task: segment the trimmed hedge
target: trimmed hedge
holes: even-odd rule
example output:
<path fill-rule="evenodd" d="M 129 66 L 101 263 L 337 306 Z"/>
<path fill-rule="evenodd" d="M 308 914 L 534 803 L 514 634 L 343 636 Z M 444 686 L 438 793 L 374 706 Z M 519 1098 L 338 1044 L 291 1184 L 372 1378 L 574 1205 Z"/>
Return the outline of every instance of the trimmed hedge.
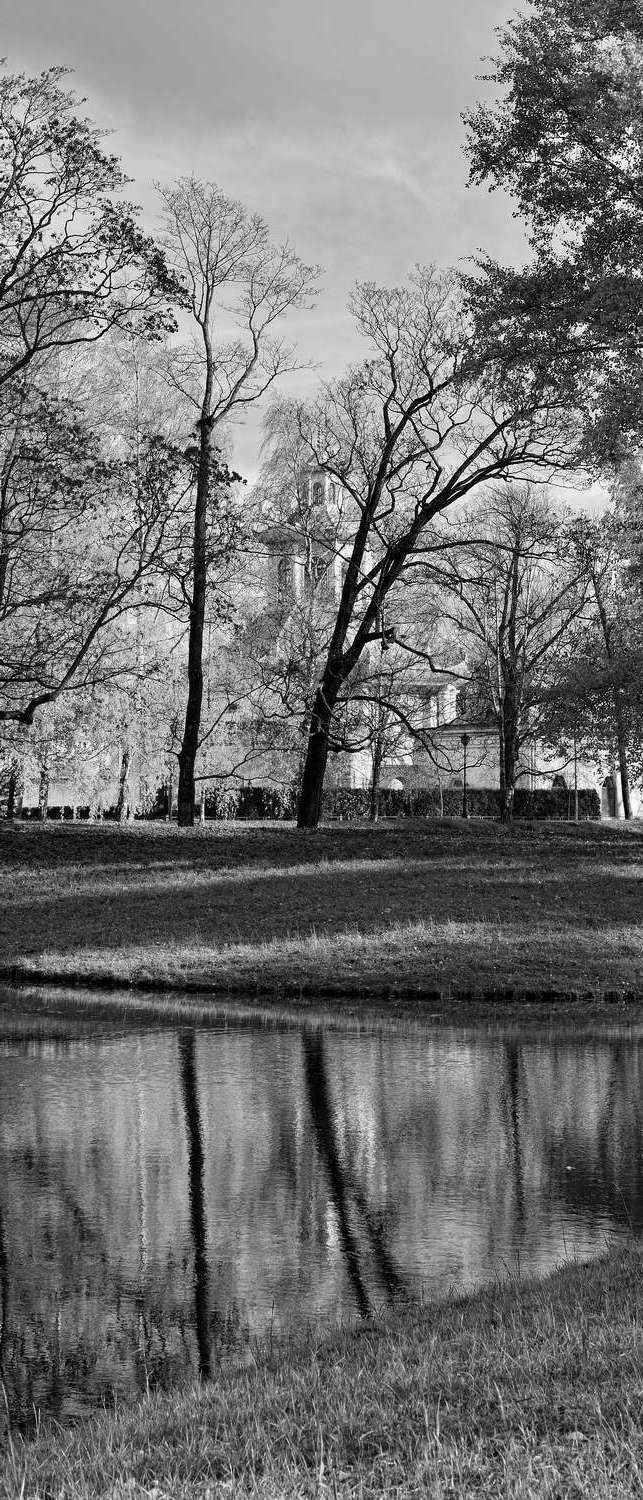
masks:
<path fill-rule="evenodd" d="M 443 789 L 441 802 L 439 788 L 421 788 L 408 791 L 383 789 L 380 794 L 379 809 L 381 817 L 458 817 L 462 815 L 463 789 L 451 787 Z M 568 819 L 574 816 L 574 792 L 560 788 L 530 790 L 517 787 L 514 796 L 514 817 L 528 819 Z M 365 788 L 340 788 L 324 792 L 322 814 L 325 819 L 351 821 L 368 817 L 370 810 L 370 791 Z M 494 819 L 500 818 L 500 793 L 498 789 L 467 788 L 467 805 L 470 816 Z M 600 820 L 600 797 L 593 788 L 583 788 L 578 791 L 579 820 Z"/>
<path fill-rule="evenodd" d="M 293 790 L 258 786 L 247 786 L 233 789 L 215 788 L 207 790 L 205 802 L 206 818 L 219 821 L 254 820 L 292 820 L 296 814 L 297 795 Z M 381 789 L 379 799 L 379 815 L 383 818 L 423 817 L 432 818 L 462 816 L 463 788 L 451 787 L 443 789 L 442 800 L 438 788 L 398 789 Z M 517 787 L 514 796 L 514 817 L 528 820 L 549 819 L 566 820 L 574 817 L 574 791 L 562 788 L 529 790 Z M 329 821 L 350 821 L 367 820 L 370 815 L 370 790 L 366 788 L 330 788 L 323 793 L 322 818 Z M 468 811 L 471 817 L 498 819 L 500 815 L 500 794 L 497 789 L 469 788 L 467 792 Z M 593 788 L 583 788 L 578 791 L 579 817 L 583 821 L 601 819 L 600 795 Z M 167 814 L 167 792 L 161 788 L 151 817 Z"/>
<path fill-rule="evenodd" d="M 206 819 L 229 820 L 285 820 L 294 818 L 296 811 L 297 794 L 290 789 L 256 786 L 246 786 L 234 789 L 215 788 L 207 791 L 205 801 Z"/>
<path fill-rule="evenodd" d="M 531 791 L 527 789 L 517 788 L 514 795 L 514 815 L 519 818 L 532 819 L 570 819 L 574 817 L 574 793 L 572 789 L 557 787 L 552 789 L 538 789 Z M 599 820 L 601 815 L 601 803 L 599 793 L 593 788 L 578 788 L 578 812 L 580 821 Z"/>

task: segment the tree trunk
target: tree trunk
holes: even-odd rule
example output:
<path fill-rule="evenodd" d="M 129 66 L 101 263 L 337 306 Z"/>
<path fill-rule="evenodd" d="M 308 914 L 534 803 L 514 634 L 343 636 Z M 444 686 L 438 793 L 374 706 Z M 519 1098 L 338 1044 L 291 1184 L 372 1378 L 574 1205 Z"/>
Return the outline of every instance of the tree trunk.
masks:
<path fill-rule="evenodd" d="M 14 759 L 11 763 L 8 786 L 7 807 L 6 818 L 12 821 L 16 816 L 20 816 L 22 809 L 23 783 L 22 772 L 19 762 Z"/>
<path fill-rule="evenodd" d="M 181 1083 L 188 1147 L 188 1189 L 194 1260 L 193 1284 L 194 1288 L 195 1328 L 199 1361 L 199 1373 L 203 1379 L 209 1379 L 212 1372 L 209 1319 L 209 1270 L 207 1256 L 207 1235 L 204 1180 L 204 1150 L 197 1087 L 194 1033 L 185 1029 L 179 1033 L 178 1041 Z"/>
<path fill-rule="evenodd" d="M 338 1146 L 326 1070 L 323 1032 L 305 1028 L 302 1033 L 304 1072 L 310 1117 L 318 1154 L 327 1172 L 331 1196 L 339 1232 L 340 1245 L 345 1259 L 348 1277 L 359 1312 L 365 1318 L 371 1311 L 369 1295 L 362 1270 L 358 1243 L 353 1225 L 347 1178 Z"/>
<path fill-rule="evenodd" d="M 318 825 L 321 815 L 322 796 L 328 756 L 330 725 L 339 687 L 331 695 L 324 681 L 317 691 L 312 711 L 307 748 L 299 796 L 297 827 L 315 829 Z"/>
<path fill-rule="evenodd" d="M 123 746 L 119 776 L 119 786 L 116 810 L 116 818 L 119 823 L 126 821 L 127 815 L 127 801 L 128 781 L 131 757 L 131 751 L 128 744 Z"/>
<path fill-rule="evenodd" d="M 577 745 L 576 738 L 574 735 L 574 743 L 573 747 L 574 753 L 574 819 L 577 824 L 579 821 L 579 810 L 578 787 L 578 768 Z"/>
<path fill-rule="evenodd" d="M 39 819 L 46 820 L 48 812 L 49 786 L 50 775 L 48 766 L 46 764 L 41 767 L 39 787 Z"/>
<path fill-rule="evenodd" d="M 382 735 L 378 733 L 373 746 L 372 759 L 372 774 L 370 792 L 370 802 L 369 815 L 371 821 L 377 821 L 379 816 L 379 800 L 381 773 L 384 749 Z"/>
<path fill-rule="evenodd" d="M 632 818 L 628 762 L 627 758 L 627 738 L 623 716 L 620 689 L 614 684 L 613 689 L 613 697 L 615 713 L 615 726 L 624 813 L 626 819 Z M 612 646 L 612 625 L 608 619 L 597 576 L 593 572 L 592 579 L 604 641 L 607 660 L 612 665 L 614 658 Z"/>
<path fill-rule="evenodd" d="M 512 706 L 506 699 L 503 708 L 503 723 L 501 733 L 501 770 L 500 779 L 501 805 L 500 818 L 503 823 L 512 823 L 513 811 L 516 773 L 519 751 L 519 743 L 515 715 L 512 710 Z"/>
<path fill-rule="evenodd" d="M 198 748 L 203 692 L 203 643 L 207 581 L 207 507 L 210 488 L 215 447 L 212 424 L 204 413 L 200 421 L 199 458 L 194 518 L 192 595 L 190 607 L 188 649 L 188 693 L 182 746 L 179 753 L 178 822 L 180 826 L 193 826 L 195 811 L 195 765 Z"/>
<path fill-rule="evenodd" d="M 630 820 L 632 816 L 629 771 L 627 755 L 627 738 L 619 695 L 619 689 L 615 689 L 614 693 L 616 737 L 624 816 L 626 820 Z"/>

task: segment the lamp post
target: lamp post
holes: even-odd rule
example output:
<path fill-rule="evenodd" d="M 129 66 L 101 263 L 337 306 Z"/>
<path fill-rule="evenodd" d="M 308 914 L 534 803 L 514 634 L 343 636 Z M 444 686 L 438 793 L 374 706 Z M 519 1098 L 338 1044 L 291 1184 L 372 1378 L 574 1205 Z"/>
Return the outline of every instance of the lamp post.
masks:
<path fill-rule="evenodd" d="M 469 814 L 467 795 L 467 747 L 470 741 L 470 737 L 466 732 L 461 735 L 460 740 L 463 747 L 463 790 L 462 817 L 468 820 Z"/>

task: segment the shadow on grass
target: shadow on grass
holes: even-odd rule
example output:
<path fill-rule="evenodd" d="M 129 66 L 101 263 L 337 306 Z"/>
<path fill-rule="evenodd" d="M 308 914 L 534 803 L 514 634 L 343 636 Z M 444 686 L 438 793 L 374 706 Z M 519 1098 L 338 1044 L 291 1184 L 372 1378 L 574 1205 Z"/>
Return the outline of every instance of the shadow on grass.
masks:
<path fill-rule="evenodd" d="M 149 869 L 159 868 L 192 869 L 254 864 L 332 861 L 350 859 L 388 859 L 397 855 L 427 859 L 473 853 L 477 859 L 501 856 L 571 860 L 600 858 L 624 864 L 643 858 L 643 824 L 558 823 L 516 822 L 510 827 L 487 821 L 408 819 L 366 824 L 323 824 L 316 832 L 300 831 L 292 823 L 212 823 L 186 830 L 173 825 L 144 822 L 122 826 L 114 824 L 0 823 L 0 867 L 46 870 L 68 866 Z"/>
<path fill-rule="evenodd" d="M 299 936 L 333 936 L 348 930 L 375 935 L 401 925 L 427 921 L 461 923 L 487 921 L 507 929 L 549 924 L 557 943 L 582 929 L 636 929 L 641 917 L 641 883 L 622 870 L 611 880 L 603 869 L 524 871 L 478 868 L 475 860 L 463 868 L 396 861 L 394 869 L 372 863 L 366 872 L 355 866 L 261 872 L 248 871 L 242 884 L 236 874 L 193 877 L 182 886 L 174 873 L 148 887 L 119 889 L 118 879 L 96 892 L 83 886 L 56 894 L 27 894 L 5 905 L 0 944 L 0 957 L 5 961 L 47 950 L 62 954 L 94 949 L 110 952 L 136 946 L 179 949 L 186 944 L 210 945 L 217 949 L 234 943 L 257 944 Z"/>

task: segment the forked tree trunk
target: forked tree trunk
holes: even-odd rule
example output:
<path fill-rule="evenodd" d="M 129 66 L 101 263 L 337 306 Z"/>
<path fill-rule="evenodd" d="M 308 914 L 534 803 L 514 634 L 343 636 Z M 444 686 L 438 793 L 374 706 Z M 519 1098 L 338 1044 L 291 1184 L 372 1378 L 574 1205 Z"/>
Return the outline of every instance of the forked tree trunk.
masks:
<path fill-rule="evenodd" d="M 192 596 L 190 605 L 188 651 L 188 691 L 183 739 L 179 757 L 179 780 L 177 805 L 178 825 L 193 826 L 195 811 L 195 765 L 198 748 L 203 692 L 203 644 L 207 581 L 207 507 L 213 468 L 215 446 L 212 424 L 204 414 L 200 423 L 199 458 L 194 518 Z"/>
<path fill-rule="evenodd" d="M 297 827 L 315 829 L 318 825 L 321 816 L 322 796 L 328 756 L 330 726 L 339 686 L 332 692 L 323 682 L 317 692 L 313 706 L 306 754 L 299 796 L 297 822 Z"/>
<path fill-rule="evenodd" d="M 127 803 L 128 781 L 131 757 L 131 751 L 129 746 L 125 745 L 122 750 L 121 763 L 119 775 L 119 785 L 117 802 L 116 807 L 116 818 L 119 823 L 125 822 L 127 815 Z"/>

